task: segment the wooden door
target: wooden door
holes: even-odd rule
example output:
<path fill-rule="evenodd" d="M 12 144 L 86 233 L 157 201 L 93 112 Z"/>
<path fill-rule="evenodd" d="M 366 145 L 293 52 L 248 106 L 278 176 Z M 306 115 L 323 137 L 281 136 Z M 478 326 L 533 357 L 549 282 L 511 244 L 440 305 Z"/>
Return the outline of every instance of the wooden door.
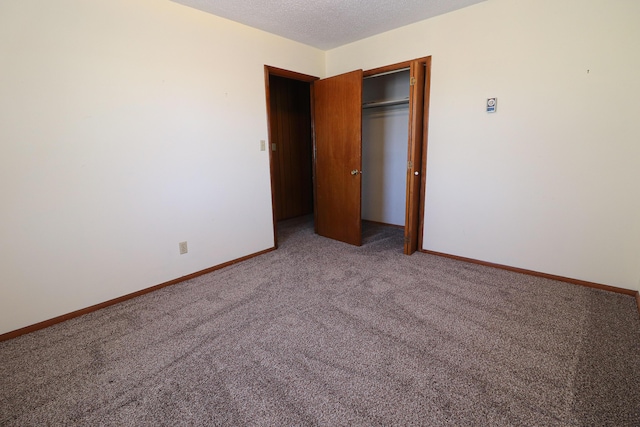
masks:
<path fill-rule="evenodd" d="M 316 230 L 320 235 L 355 245 L 361 245 L 361 171 L 362 160 L 361 156 L 362 110 L 362 85 L 363 73 L 361 69 L 352 72 L 314 82 L 315 173 L 316 181 Z"/>
<path fill-rule="evenodd" d="M 428 63 L 421 61 L 412 61 L 410 67 L 411 79 L 409 113 L 409 135 L 407 163 L 406 198 L 404 253 L 410 255 L 418 249 L 420 227 L 421 197 L 421 191 L 423 179 L 422 156 L 423 139 L 425 126 L 425 83 Z"/>

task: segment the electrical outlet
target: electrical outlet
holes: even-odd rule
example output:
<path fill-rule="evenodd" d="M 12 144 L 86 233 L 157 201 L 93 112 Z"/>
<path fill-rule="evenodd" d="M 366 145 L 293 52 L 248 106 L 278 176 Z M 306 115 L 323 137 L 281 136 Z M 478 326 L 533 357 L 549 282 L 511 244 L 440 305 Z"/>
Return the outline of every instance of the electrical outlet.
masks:
<path fill-rule="evenodd" d="M 181 255 L 184 254 L 188 253 L 188 250 L 187 241 L 185 241 L 179 243 L 179 250 Z"/>
<path fill-rule="evenodd" d="M 266 144 L 265 140 L 260 140 L 260 151 L 265 151 L 266 149 Z"/>

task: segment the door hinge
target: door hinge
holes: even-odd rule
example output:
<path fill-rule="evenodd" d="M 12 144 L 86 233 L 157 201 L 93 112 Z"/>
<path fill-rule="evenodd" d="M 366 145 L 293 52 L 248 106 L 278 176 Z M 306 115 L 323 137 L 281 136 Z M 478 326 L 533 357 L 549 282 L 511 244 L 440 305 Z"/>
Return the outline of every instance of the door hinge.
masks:
<path fill-rule="evenodd" d="M 408 170 L 412 170 L 413 169 L 413 165 L 412 161 L 408 161 L 407 164 L 407 166 Z"/>
<path fill-rule="evenodd" d="M 410 77 L 410 86 L 414 86 L 416 83 L 416 78 L 414 77 Z"/>

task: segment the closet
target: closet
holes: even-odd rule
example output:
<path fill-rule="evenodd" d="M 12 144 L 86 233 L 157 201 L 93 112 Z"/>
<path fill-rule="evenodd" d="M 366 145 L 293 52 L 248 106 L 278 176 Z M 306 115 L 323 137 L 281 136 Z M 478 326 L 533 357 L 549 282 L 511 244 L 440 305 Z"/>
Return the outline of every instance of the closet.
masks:
<path fill-rule="evenodd" d="M 409 128 L 409 105 L 410 71 L 408 67 L 396 71 L 368 76 L 363 78 L 362 147 L 362 219 L 373 222 L 404 227 L 405 223 L 406 193 L 407 147 Z"/>

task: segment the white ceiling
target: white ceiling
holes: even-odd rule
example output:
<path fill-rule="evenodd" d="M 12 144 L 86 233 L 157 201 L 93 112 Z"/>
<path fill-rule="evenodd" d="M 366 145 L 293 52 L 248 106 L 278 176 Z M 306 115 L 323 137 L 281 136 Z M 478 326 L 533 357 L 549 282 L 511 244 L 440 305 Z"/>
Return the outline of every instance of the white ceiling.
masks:
<path fill-rule="evenodd" d="M 191 7 L 324 50 L 330 49 L 377 34 L 481 2 L 486 0 L 171 0 Z"/>

